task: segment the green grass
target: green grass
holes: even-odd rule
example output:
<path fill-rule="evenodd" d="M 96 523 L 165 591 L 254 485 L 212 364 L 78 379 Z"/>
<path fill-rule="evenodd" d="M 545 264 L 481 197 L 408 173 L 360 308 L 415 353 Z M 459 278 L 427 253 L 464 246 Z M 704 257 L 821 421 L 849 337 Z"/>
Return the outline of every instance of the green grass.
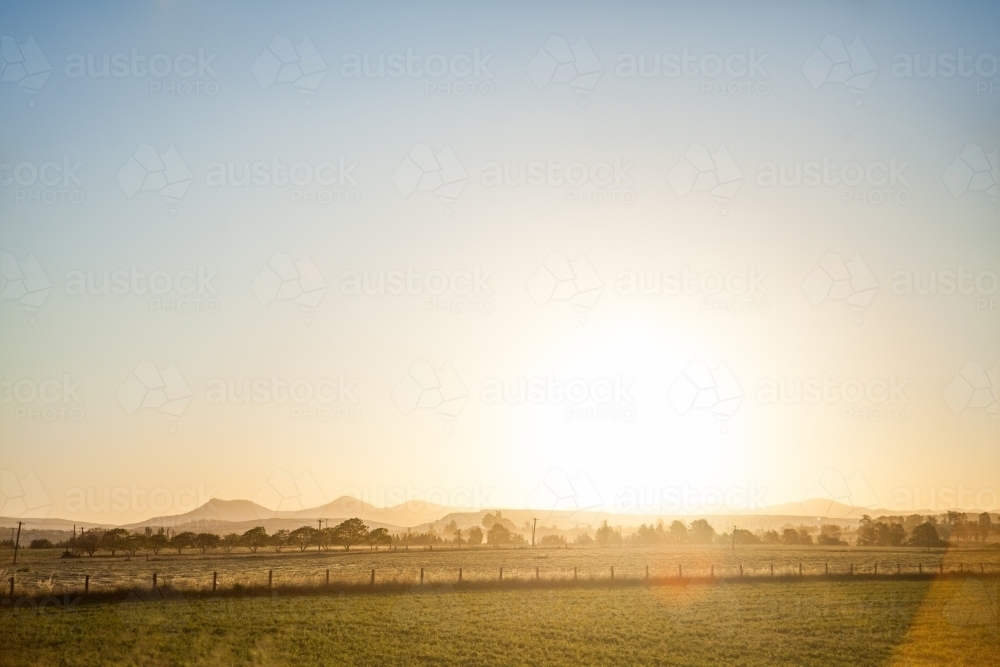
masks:
<path fill-rule="evenodd" d="M 29 608 L 0 610 L 0 665 L 176 665 L 180 664 L 411 665 L 852 665 L 996 665 L 998 652 L 996 581 L 956 578 L 937 581 L 841 581 L 765 582 L 655 587 L 518 589 L 456 592 L 450 585 L 415 587 L 402 594 L 204 598 L 176 593 L 165 601 L 79 605 L 71 610 L 52 607 L 42 612 Z"/>

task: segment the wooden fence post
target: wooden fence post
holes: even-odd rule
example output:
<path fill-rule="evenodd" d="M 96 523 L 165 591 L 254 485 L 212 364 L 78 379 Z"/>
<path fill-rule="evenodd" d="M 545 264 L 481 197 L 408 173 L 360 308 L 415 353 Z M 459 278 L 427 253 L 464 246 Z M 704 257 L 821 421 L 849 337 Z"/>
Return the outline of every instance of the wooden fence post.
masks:
<path fill-rule="evenodd" d="M 326 586 L 329 586 L 330 580 L 330 571 L 328 567 L 326 570 L 326 578 L 325 582 Z"/>
<path fill-rule="evenodd" d="M 460 566 L 458 574 L 458 581 L 461 582 L 462 580 L 462 569 Z"/>
<path fill-rule="evenodd" d="M 800 561 L 799 566 L 799 576 L 802 577 L 802 564 Z"/>
<path fill-rule="evenodd" d="M 742 578 L 743 576 L 743 567 L 741 563 L 739 566 L 740 577 Z"/>
<path fill-rule="evenodd" d="M 268 579 L 268 588 L 272 590 L 273 580 L 273 570 L 269 570 Z"/>
<path fill-rule="evenodd" d="M 371 570 L 370 585 L 374 585 L 375 583 L 375 570 L 374 568 Z"/>
<path fill-rule="evenodd" d="M 212 593 L 216 592 L 217 586 L 217 571 L 214 571 L 213 574 Z"/>
<path fill-rule="evenodd" d="M 853 563 L 851 563 L 850 566 L 850 573 L 853 577 L 854 572 Z"/>
<path fill-rule="evenodd" d="M 13 602 L 14 594 L 15 579 L 12 575 L 9 580 L 10 588 L 10 594 L 9 596 Z"/>
<path fill-rule="evenodd" d="M 85 575 L 85 589 L 84 594 L 87 595 L 89 594 L 89 585 L 90 575 L 88 574 L 89 575 Z"/>
<path fill-rule="evenodd" d="M 420 569 L 420 584 L 423 585 L 424 579 L 424 569 L 422 566 Z"/>
<path fill-rule="evenodd" d="M 573 571 L 574 575 L 573 577 L 575 581 L 577 578 L 577 566 L 574 566 Z"/>
<path fill-rule="evenodd" d="M 611 572 L 610 570 L 611 575 L 611 579 L 613 582 L 614 578 L 614 566 L 611 566 Z"/>
<path fill-rule="evenodd" d="M 943 560 L 939 562 L 939 571 L 943 576 Z"/>
<path fill-rule="evenodd" d="M 679 579 L 682 578 L 682 566 L 680 563 L 678 566 L 678 577 Z"/>
<path fill-rule="evenodd" d="M 878 566 L 877 561 L 874 565 L 874 573 L 877 577 L 878 571 Z"/>
<path fill-rule="evenodd" d="M 649 568 L 648 563 L 645 568 L 645 579 L 649 580 Z"/>
<path fill-rule="evenodd" d="M 901 566 L 898 562 L 897 564 L 897 575 L 900 575 L 901 573 Z"/>
<path fill-rule="evenodd" d="M 503 568 L 501 565 L 499 572 L 499 581 L 502 582 L 503 580 Z"/>
<path fill-rule="evenodd" d="M 158 573 L 154 572 L 152 578 L 152 582 L 154 590 L 155 589 L 157 588 L 157 574 Z"/>
<path fill-rule="evenodd" d="M 825 563 L 825 575 L 827 575 L 829 574 L 828 569 L 829 571 L 828 564 L 829 563 Z"/>
<path fill-rule="evenodd" d="M 922 563 L 918 563 L 918 571 L 922 576 Z"/>
<path fill-rule="evenodd" d="M 710 577 L 714 579 L 714 564 L 712 564 L 710 570 Z"/>
<path fill-rule="evenodd" d="M 774 574 L 774 567 L 772 562 L 770 565 L 770 574 L 773 578 Z"/>

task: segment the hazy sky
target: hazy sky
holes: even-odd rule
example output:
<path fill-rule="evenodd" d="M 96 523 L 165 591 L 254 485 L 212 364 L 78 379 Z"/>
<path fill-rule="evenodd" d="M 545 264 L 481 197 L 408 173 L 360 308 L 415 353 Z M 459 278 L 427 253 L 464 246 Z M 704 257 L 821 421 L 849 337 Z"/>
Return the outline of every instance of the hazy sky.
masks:
<path fill-rule="evenodd" d="M 897 509 L 1000 509 L 996 384 L 1000 339 L 1000 209 L 997 202 L 997 146 L 1000 141 L 999 7 L 995 4 L 835 3 L 100 3 L 7 3 L 0 8 L 4 74 L 0 90 L 0 249 L 4 253 L 0 329 L 0 458 L 3 517 L 57 516 L 111 524 L 190 509 L 208 497 L 251 498 L 288 509 L 351 493 L 381 505 L 412 497 L 471 507 L 579 507 L 671 513 L 754 507 L 825 495 L 849 504 Z"/>

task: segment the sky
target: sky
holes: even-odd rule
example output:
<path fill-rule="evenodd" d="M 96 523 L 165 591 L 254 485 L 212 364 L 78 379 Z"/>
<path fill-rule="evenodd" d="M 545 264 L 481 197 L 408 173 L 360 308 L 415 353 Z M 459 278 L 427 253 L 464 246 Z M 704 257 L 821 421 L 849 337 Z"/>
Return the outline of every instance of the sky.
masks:
<path fill-rule="evenodd" d="M 997 365 L 1000 349 L 1000 209 L 997 198 L 1000 98 L 998 5 L 987 3 L 536 3 L 6 2 L 0 9 L 3 62 L 0 139 L 0 517 L 69 518 L 112 525 L 186 511 L 213 497 L 254 499 L 274 509 L 308 508 L 348 493 L 380 506 L 416 499 L 472 509 L 521 507 L 677 514 L 743 511 L 820 496 L 862 508 L 923 511 L 1000 509 Z"/>

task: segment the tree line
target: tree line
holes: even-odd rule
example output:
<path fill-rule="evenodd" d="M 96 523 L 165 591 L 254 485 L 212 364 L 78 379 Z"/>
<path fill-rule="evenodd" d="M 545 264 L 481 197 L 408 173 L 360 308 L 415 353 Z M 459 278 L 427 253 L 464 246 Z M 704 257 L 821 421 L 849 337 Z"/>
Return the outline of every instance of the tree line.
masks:
<path fill-rule="evenodd" d="M 133 556 L 140 552 L 176 551 L 197 550 L 203 553 L 218 549 L 228 554 L 240 548 L 256 554 L 262 548 L 279 553 L 285 550 L 330 550 L 338 546 L 346 550 L 357 545 L 368 545 L 371 550 L 386 546 L 424 546 L 432 548 L 436 545 L 479 546 L 485 542 L 490 547 L 523 547 L 529 544 L 524 532 L 530 533 L 532 525 L 528 522 L 520 529 L 500 511 L 486 513 L 480 525 L 460 530 L 455 520 L 444 526 L 443 533 L 431 528 L 422 533 L 409 530 L 391 535 L 386 528 L 371 529 L 359 518 L 349 519 L 333 527 L 319 528 L 306 525 L 293 530 L 280 529 L 269 535 L 263 526 L 256 526 L 241 534 L 218 535 L 213 533 L 177 532 L 162 528 L 155 532 L 148 528 L 142 533 L 132 533 L 123 528 L 92 528 L 54 546 L 64 548 L 66 555 L 92 555 L 102 551 L 115 555 L 123 553 Z M 987 511 L 973 516 L 960 512 L 948 512 L 942 516 L 871 517 L 864 514 L 856 530 L 846 531 L 837 524 L 759 529 L 753 532 L 739 528 L 718 534 L 706 519 L 696 519 L 687 524 L 676 519 L 668 525 L 662 520 L 648 525 L 644 523 L 631 533 L 623 536 L 621 527 L 609 526 L 605 520 L 595 529 L 593 537 L 587 532 L 579 533 L 571 543 L 577 546 L 684 544 L 796 545 L 847 546 L 851 537 L 855 546 L 889 546 L 941 547 L 970 541 L 984 544 L 1000 527 Z M 556 548 L 569 546 L 570 541 L 553 526 L 535 542 L 538 546 Z M 50 540 L 34 540 L 29 548 L 52 548 Z"/>
<path fill-rule="evenodd" d="M 998 528 L 987 511 L 971 518 L 965 513 L 951 511 L 942 516 L 926 515 L 912 515 L 904 517 L 880 517 L 874 520 L 868 515 L 863 515 L 853 535 L 855 546 L 891 546 L 940 547 L 952 545 L 960 546 L 963 540 L 985 544 L 989 537 Z M 759 529 L 753 532 L 737 528 L 731 533 L 716 534 L 712 526 L 705 519 L 698 519 L 687 525 L 677 519 L 668 526 L 661 520 L 655 524 L 643 524 L 625 540 L 633 544 L 707 544 L 711 543 L 736 544 L 848 546 L 845 531 L 838 524 L 823 524 L 817 528 L 813 526 L 783 526 L 781 530 Z"/>
<path fill-rule="evenodd" d="M 304 551 L 313 546 L 322 551 L 340 547 L 349 551 L 352 546 L 365 545 L 372 549 L 391 544 L 392 540 L 386 528 L 369 529 L 360 518 L 352 518 L 332 527 L 318 528 L 306 525 L 291 531 L 282 529 L 269 535 L 263 526 L 256 526 L 240 534 L 234 533 L 219 535 L 214 533 L 185 531 L 172 533 L 167 529 L 161 528 L 154 533 L 150 527 L 140 534 L 121 528 L 108 529 L 94 528 L 82 530 L 80 534 L 59 545 L 65 549 L 67 555 L 92 555 L 104 551 L 113 556 L 123 553 L 133 556 L 142 551 L 158 555 L 162 551 L 175 551 L 180 555 L 186 550 L 197 550 L 204 554 L 217 548 L 228 554 L 237 549 L 244 549 L 254 554 L 264 547 L 279 553 L 286 549 Z"/>

